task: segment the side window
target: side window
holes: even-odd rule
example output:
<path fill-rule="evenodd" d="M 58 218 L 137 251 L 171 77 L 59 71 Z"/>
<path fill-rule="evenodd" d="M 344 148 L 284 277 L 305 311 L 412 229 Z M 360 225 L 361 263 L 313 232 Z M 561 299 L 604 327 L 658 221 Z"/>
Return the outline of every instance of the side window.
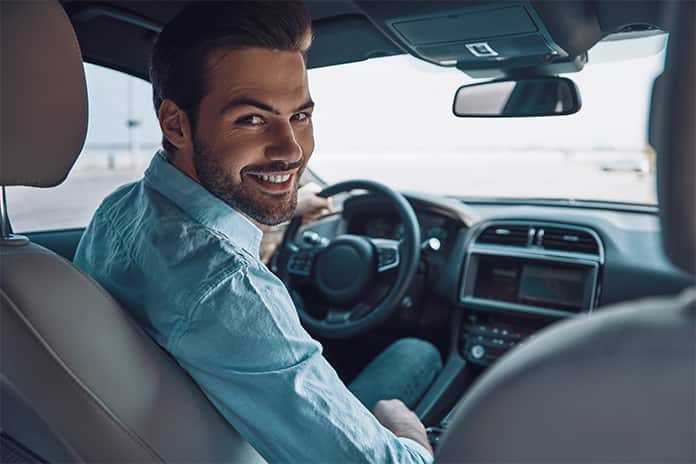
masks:
<path fill-rule="evenodd" d="M 7 187 L 8 212 L 13 229 L 17 233 L 85 227 L 104 197 L 121 185 L 141 178 L 153 154 L 160 145 L 161 135 L 152 104 L 151 86 L 148 82 L 121 72 L 90 64 L 85 64 L 89 106 L 89 123 L 86 141 L 82 151 L 66 180 L 59 186 L 45 189 L 29 187 Z"/>

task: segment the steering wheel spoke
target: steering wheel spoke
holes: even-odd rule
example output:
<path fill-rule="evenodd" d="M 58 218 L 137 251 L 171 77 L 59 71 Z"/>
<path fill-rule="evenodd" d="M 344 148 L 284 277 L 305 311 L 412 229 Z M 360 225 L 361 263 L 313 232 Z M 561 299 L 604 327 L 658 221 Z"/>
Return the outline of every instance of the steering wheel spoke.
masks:
<path fill-rule="evenodd" d="M 360 302 L 350 309 L 349 315 L 349 320 L 360 320 L 368 314 L 373 310 L 374 306 L 365 302 Z"/>
<path fill-rule="evenodd" d="M 400 241 L 387 239 L 370 238 L 370 240 L 377 250 L 377 271 L 381 273 L 386 272 L 393 269 L 398 268 L 401 260 Z"/>
<path fill-rule="evenodd" d="M 286 267 L 288 274 L 298 277 L 305 278 L 309 278 L 312 274 L 315 258 L 321 248 L 297 248 L 297 247 L 291 250 L 288 257 Z"/>
<path fill-rule="evenodd" d="M 351 310 L 344 310 L 337 308 L 330 308 L 324 317 L 323 321 L 327 324 L 332 325 L 340 325 L 346 323 L 350 320 Z"/>
<path fill-rule="evenodd" d="M 329 309 L 323 319 L 325 323 L 333 325 L 338 325 L 361 319 L 371 311 L 374 306 L 365 302 L 359 302 L 352 306 L 345 308 L 340 308 L 334 307 Z"/>

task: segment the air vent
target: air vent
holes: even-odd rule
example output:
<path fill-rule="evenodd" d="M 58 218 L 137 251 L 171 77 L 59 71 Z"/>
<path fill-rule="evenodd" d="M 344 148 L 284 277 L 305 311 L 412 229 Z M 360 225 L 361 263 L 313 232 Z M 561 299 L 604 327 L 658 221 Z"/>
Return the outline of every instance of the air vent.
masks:
<path fill-rule="evenodd" d="M 478 243 L 484 243 L 505 245 L 518 246 L 527 246 L 529 239 L 529 227 L 522 225 L 506 225 L 502 224 L 500 225 L 491 226 L 485 229 L 478 239 Z"/>
<path fill-rule="evenodd" d="M 599 245 L 593 235 L 587 232 L 580 230 L 550 227 L 544 227 L 539 232 L 539 240 L 542 247 L 547 249 L 567 251 L 599 255 Z"/>

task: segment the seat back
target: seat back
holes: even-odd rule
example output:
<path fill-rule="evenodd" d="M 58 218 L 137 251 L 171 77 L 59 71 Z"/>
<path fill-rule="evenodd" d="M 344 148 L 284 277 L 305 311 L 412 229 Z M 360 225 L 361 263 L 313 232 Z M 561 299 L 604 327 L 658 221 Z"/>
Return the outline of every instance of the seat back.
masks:
<path fill-rule="evenodd" d="M 30 243 L 25 246 L 0 246 L 2 269 L 0 300 L 2 328 L 3 431 L 49 461 L 65 461 L 66 454 L 79 461 L 145 462 L 211 462 L 215 461 L 248 462 L 260 461 L 259 456 L 222 417 L 180 367 L 143 332 L 102 288 L 68 262 L 42 247 Z M 27 426 L 45 425 L 41 434 Z"/>
<path fill-rule="evenodd" d="M 696 289 L 692 288 L 675 297 L 647 299 L 601 310 L 591 316 L 558 324 L 511 353 L 486 372 L 461 402 L 435 456 L 438 462 L 696 462 Z M 694 2 L 663 2 L 662 27 L 670 33 L 666 70 L 653 94 L 651 140 L 658 153 L 658 192 L 666 253 L 676 265 L 691 273 L 695 272 L 696 216 L 695 121 L 694 26 Z"/>
<path fill-rule="evenodd" d="M 2 235 L 0 239 L 1 401 L 1 424 L 3 439 L 30 450 L 49 462 L 82 461 L 129 462 L 264 462 L 257 452 L 226 422 L 191 379 L 168 354 L 158 347 L 99 285 L 61 257 L 21 237 L 11 235 L 6 221 L 3 197 Z M 75 34 L 62 7 L 56 1 L 45 2 L 1 2 L 2 58 L 2 140 L 0 185 L 56 186 L 64 179 L 82 147 L 86 130 L 87 104 L 82 61 Z"/>

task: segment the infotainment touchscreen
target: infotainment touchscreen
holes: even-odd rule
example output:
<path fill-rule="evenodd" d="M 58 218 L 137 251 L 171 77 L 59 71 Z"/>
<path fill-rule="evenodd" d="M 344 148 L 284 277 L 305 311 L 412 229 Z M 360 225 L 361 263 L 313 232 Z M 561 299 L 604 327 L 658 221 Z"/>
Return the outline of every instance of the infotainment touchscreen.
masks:
<path fill-rule="evenodd" d="M 521 272 L 518 299 L 521 302 L 536 304 L 550 303 L 564 307 L 581 308 L 583 304 L 587 277 L 587 269 L 571 269 L 527 264 L 523 264 Z"/>
<path fill-rule="evenodd" d="M 586 265 L 521 258 L 486 255 L 476 255 L 477 263 L 473 296 L 477 298 L 575 312 L 585 310 L 591 302 L 593 285 L 593 268 Z"/>

